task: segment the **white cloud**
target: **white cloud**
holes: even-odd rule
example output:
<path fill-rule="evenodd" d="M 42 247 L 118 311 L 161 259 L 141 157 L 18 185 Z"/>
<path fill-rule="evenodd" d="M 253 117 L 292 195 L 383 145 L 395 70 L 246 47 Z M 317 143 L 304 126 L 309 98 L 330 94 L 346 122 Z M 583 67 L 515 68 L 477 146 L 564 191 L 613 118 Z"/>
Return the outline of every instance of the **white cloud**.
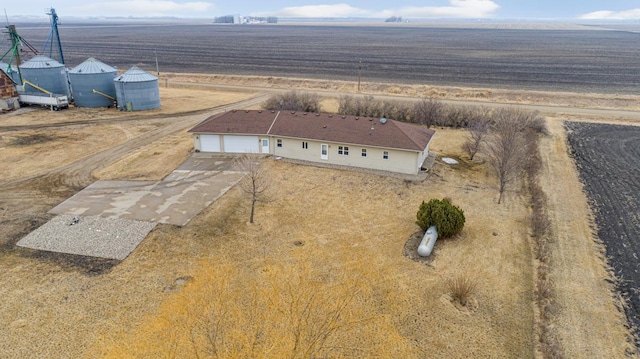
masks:
<path fill-rule="evenodd" d="M 380 11 L 373 11 L 354 7 L 346 3 L 332 4 L 324 4 L 293 7 L 287 7 L 275 12 L 255 14 L 256 15 L 273 15 L 283 17 L 387 17 L 395 15 L 412 18 L 479 18 L 490 17 L 500 6 L 492 0 L 449 0 L 450 6 L 414 7 L 403 7 L 395 9 L 387 9 Z"/>
<path fill-rule="evenodd" d="M 631 19 L 635 19 L 640 18 L 640 8 L 636 9 L 621 11 L 598 11 L 585 14 L 582 15 L 578 18 L 585 19 L 614 19 L 618 20 Z"/>
<path fill-rule="evenodd" d="M 405 17 L 428 18 L 481 18 L 490 17 L 500 6 L 493 1 L 489 0 L 450 0 L 451 6 L 431 7 L 406 7 L 391 11 L 385 11 L 384 13 L 389 15 L 397 14 Z"/>
<path fill-rule="evenodd" d="M 213 7 L 212 3 L 201 1 L 181 3 L 167 0 L 128 0 L 123 1 L 101 2 L 88 4 L 71 8 L 74 15 L 109 16 L 128 16 L 141 17 L 164 16 L 189 16 L 193 17 L 206 16 L 203 13 Z"/>
<path fill-rule="evenodd" d="M 368 11 L 354 7 L 348 4 L 340 3 L 341 4 L 325 5 L 313 5 L 294 7 L 286 7 L 278 11 L 277 10 L 277 15 L 283 17 L 338 17 L 361 16 L 367 16 L 371 15 Z"/>

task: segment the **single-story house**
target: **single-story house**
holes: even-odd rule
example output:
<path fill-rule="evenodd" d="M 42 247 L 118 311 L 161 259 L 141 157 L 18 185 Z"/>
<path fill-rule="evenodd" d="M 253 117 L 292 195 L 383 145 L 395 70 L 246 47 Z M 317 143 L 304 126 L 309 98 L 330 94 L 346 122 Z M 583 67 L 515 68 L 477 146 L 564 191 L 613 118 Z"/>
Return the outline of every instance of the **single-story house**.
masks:
<path fill-rule="evenodd" d="M 436 131 L 418 125 L 396 121 L 390 119 L 288 111 L 248 110 L 234 110 L 211 116 L 190 130 L 194 137 L 195 151 L 206 152 L 233 153 L 262 153 L 287 158 L 335 165 L 350 166 L 409 174 L 418 173 L 429 154 L 429 144 Z"/>

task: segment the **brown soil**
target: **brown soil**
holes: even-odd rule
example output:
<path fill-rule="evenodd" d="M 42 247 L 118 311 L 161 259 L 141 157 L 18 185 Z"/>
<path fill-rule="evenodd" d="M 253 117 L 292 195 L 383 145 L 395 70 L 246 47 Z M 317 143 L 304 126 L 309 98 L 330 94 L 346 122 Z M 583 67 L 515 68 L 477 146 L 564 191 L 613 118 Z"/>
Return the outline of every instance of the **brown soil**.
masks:
<path fill-rule="evenodd" d="M 218 105 L 251 97 L 262 84 L 253 82 L 245 92 L 231 89 L 228 95 L 212 92 L 205 86 L 198 90 L 172 88 L 171 83 L 178 75 L 161 92 L 163 108 L 146 113 L 123 113 L 112 110 L 73 109 L 54 113 L 42 109 L 0 116 L 0 167 L 0 233 L 5 234 L 0 251 L 0 298 L 0 327 L 5 328 L 0 339 L 0 356 L 15 357 L 149 356 L 174 344 L 189 356 L 184 329 L 189 327 L 190 304 L 207 295 L 201 289 L 225 273 L 237 284 L 272 270 L 276 273 L 300 272 L 325 279 L 321 287 L 301 286 L 307 289 L 340 288 L 351 274 L 369 279 L 362 290 L 376 295 L 360 297 L 354 304 L 352 315 L 374 315 L 383 335 L 363 325 L 362 332 L 373 333 L 371 339 L 357 344 L 375 346 L 372 340 L 384 338 L 400 346 L 409 357 L 535 357 L 533 260 L 527 226 L 527 199 L 512 191 L 504 205 L 496 205 L 496 186 L 482 162 L 467 163 L 459 148 L 463 132 L 439 128 L 431 149 L 439 155 L 462 159 L 461 165 L 448 166 L 438 162 L 427 181 L 416 183 L 365 173 L 316 168 L 269 160 L 265 164 L 275 180 L 271 200 L 258 206 L 256 226 L 247 225 L 248 208 L 239 191 L 233 189 L 184 228 L 160 225 L 126 260 L 119 263 L 21 250 L 13 243 L 51 217 L 46 211 L 95 179 L 161 179 L 188 155 L 192 140 L 184 130 L 205 118 Z M 603 247 L 593 240 L 590 211 L 565 145 L 560 119 L 550 119 L 551 136 L 544 139 L 545 189 L 550 198 L 550 211 L 556 236 L 553 273 L 560 307 L 555 322 L 566 357 L 621 357 L 629 346 L 628 334 L 600 254 Z M 468 222 L 460 238 L 439 242 L 429 266 L 402 256 L 405 243 L 416 230 L 413 217 L 421 200 L 448 196 L 465 211 Z M 478 285 L 471 309 L 456 307 L 448 296 L 445 279 L 461 275 L 470 277 Z M 550 98 L 558 104 L 588 107 L 597 96 L 528 94 L 532 103 Z M 302 83 L 312 89 L 335 86 L 336 91 L 349 88 L 349 84 L 291 80 L 273 87 Z M 634 109 L 632 98 L 603 96 L 602 108 L 615 108 L 619 100 L 625 108 Z M 476 90 L 442 89 L 442 98 L 472 98 Z M 477 97 L 488 102 L 524 95 L 491 91 Z M 197 81 L 236 84 L 243 79 L 202 76 Z M 397 86 L 408 96 L 424 96 L 430 89 Z M 180 277 L 193 277 L 185 286 L 170 290 Z M 20 137 L 37 140 L 27 145 L 11 144 Z M 218 263 L 241 267 L 224 273 Z M 342 267 L 348 276 L 327 275 Z M 314 264 L 310 270 L 298 266 L 307 261 Z M 257 102 L 229 106 L 256 107 Z M 273 279 L 273 287 L 284 285 L 277 279 Z"/>
<path fill-rule="evenodd" d="M 640 127 L 603 124 L 569 122 L 565 124 L 568 134 L 568 142 L 577 165 L 592 207 L 595 212 L 598 236 L 605 244 L 607 258 L 618 279 L 617 286 L 627 305 L 626 310 L 627 318 L 636 331 L 636 341 L 640 340 L 638 329 L 640 329 L 640 299 L 637 294 L 640 281 L 638 270 L 639 244 L 637 239 L 640 234 L 640 223 L 638 215 L 640 211 L 640 191 L 638 157 L 640 153 Z"/>

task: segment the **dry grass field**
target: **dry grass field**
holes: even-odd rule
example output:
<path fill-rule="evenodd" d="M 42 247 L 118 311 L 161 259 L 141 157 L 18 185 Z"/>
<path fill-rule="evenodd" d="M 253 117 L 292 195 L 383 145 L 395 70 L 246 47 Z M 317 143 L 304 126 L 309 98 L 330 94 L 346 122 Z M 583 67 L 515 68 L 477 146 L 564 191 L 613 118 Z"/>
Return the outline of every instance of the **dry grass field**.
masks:
<path fill-rule="evenodd" d="M 184 357 L 196 357 L 192 329 L 200 322 L 210 320 L 205 313 L 216 312 L 223 322 L 218 330 L 223 334 L 241 332 L 250 337 L 260 331 L 266 338 L 250 351 L 251 346 L 242 345 L 244 337 L 227 334 L 223 357 L 281 357 L 293 354 L 290 329 L 295 326 L 286 314 L 290 301 L 302 301 L 323 310 L 312 317 L 318 323 L 352 293 L 340 325 L 325 347 L 316 353 L 336 353 L 340 356 L 425 357 L 533 357 L 533 326 L 531 254 L 526 230 L 526 212 L 522 197 L 513 196 L 505 207 L 495 204 L 495 190 L 488 184 L 483 166 L 450 167 L 440 163 L 425 182 L 411 182 L 376 175 L 295 165 L 269 159 L 264 164 L 274 181 L 269 201 L 259 206 L 255 225 L 248 225 L 248 207 L 237 190 L 226 198 L 233 206 L 219 204 L 182 230 L 168 234 L 155 233 L 153 241 L 188 246 L 191 241 L 207 241 L 213 248 L 209 253 L 191 258 L 199 264 L 189 275 L 194 278 L 175 297 L 166 301 L 139 325 L 115 338 L 111 332 L 103 333 L 101 350 L 109 357 L 154 357 L 176 350 Z M 405 243 L 416 230 L 415 213 L 422 200 L 446 196 L 463 208 L 468 219 L 464 232 L 459 238 L 438 242 L 435 258 L 425 263 L 412 261 L 402 255 Z M 458 307 L 450 300 L 445 279 L 466 276 L 479 286 L 470 309 Z M 457 156 L 460 131 L 441 130 L 432 146 L 437 153 Z M 195 346 L 203 352 L 210 350 L 208 342 L 197 334 Z M 317 293 L 313 300 L 309 299 L 310 293 Z M 310 328 L 300 336 L 310 335 Z"/>
<path fill-rule="evenodd" d="M 439 128 L 430 149 L 438 155 L 462 159 L 458 166 L 436 162 L 426 181 L 416 182 L 365 173 L 297 165 L 266 158 L 263 164 L 274 182 L 267 201 L 258 205 L 255 225 L 248 224 L 249 204 L 239 189 L 234 188 L 183 228 L 160 224 L 127 259 L 121 262 L 105 262 L 17 249 L 13 244 L 23 232 L 47 219 L 46 210 L 76 191 L 49 178 L 20 181 L 77 162 L 92 153 L 140 138 L 153 129 L 186 117 L 203 116 L 190 112 L 244 99 L 251 93 L 217 93 L 202 89 L 162 89 L 163 108 L 154 112 L 127 114 L 105 110 L 35 111 L 1 117 L 0 230 L 7 234 L 0 249 L 0 357 L 106 357 L 115 358 L 138 357 L 304 357 L 306 353 L 339 357 L 535 358 L 538 354 L 535 295 L 535 262 L 529 230 L 529 200 L 514 187 L 502 205 L 497 204 L 497 187 L 482 159 L 470 164 L 459 149 L 465 132 Z M 566 151 L 561 119 L 549 118 L 550 135 L 541 140 L 546 179 L 543 186 L 550 198 L 550 212 L 556 237 L 552 272 L 559 306 L 552 320 L 565 357 L 623 357 L 634 351 L 601 257 L 601 245 L 593 240 L 589 210 L 573 164 Z M 91 172 L 96 179 L 161 179 L 188 156 L 192 139 L 182 130 L 120 155 Z M 418 262 L 402 255 L 406 243 L 417 230 L 415 215 L 421 200 L 448 197 L 465 211 L 467 222 L 461 236 L 438 242 L 432 258 Z M 452 300 L 447 280 L 465 277 L 477 286 L 466 308 Z M 16 138 L 39 138 L 50 135 L 48 141 L 17 146 Z M 14 198 L 5 189 L 17 190 L 21 198 Z M 18 221 L 15 215 L 25 215 L 31 222 Z"/>

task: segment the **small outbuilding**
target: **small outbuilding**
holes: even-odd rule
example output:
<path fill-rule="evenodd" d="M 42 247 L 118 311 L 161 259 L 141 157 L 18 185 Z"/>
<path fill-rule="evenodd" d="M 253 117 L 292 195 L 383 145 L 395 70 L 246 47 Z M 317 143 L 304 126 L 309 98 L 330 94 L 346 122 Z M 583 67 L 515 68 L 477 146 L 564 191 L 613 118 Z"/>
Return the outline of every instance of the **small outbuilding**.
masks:
<path fill-rule="evenodd" d="M 116 92 L 117 104 L 118 108 L 122 110 L 131 111 L 149 110 L 161 107 L 160 99 L 158 78 L 135 66 L 124 73 L 118 76 L 114 79 Z"/>
<path fill-rule="evenodd" d="M 429 144 L 436 131 L 425 127 L 384 118 L 379 118 L 285 111 L 234 110 L 212 116 L 190 130 L 194 137 L 194 146 L 196 151 L 226 153 L 256 153 L 269 154 L 286 158 L 332 165 L 348 166 L 410 174 L 418 174 L 429 154 Z"/>

